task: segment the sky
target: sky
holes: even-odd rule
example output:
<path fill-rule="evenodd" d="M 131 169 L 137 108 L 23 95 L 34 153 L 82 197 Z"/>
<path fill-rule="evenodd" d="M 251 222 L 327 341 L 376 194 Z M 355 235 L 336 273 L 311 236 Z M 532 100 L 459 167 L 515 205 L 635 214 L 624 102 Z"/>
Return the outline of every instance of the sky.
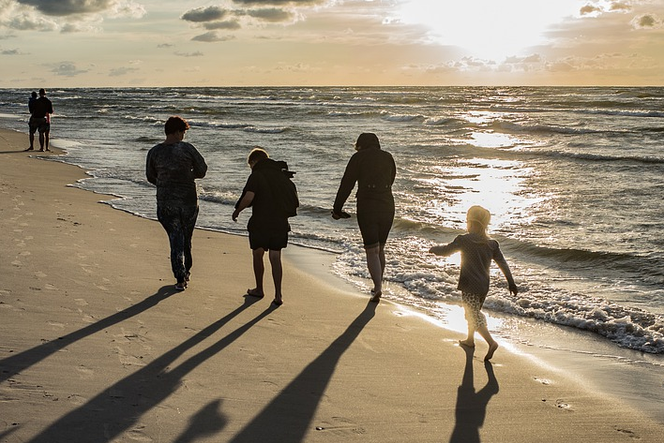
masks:
<path fill-rule="evenodd" d="M 633 85 L 664 86 L 664 0 L 218 0 L 214 1 L 136 0 L 0 0 L 0 88 L 175 86 L 231 86 L 474 85 Z"/>

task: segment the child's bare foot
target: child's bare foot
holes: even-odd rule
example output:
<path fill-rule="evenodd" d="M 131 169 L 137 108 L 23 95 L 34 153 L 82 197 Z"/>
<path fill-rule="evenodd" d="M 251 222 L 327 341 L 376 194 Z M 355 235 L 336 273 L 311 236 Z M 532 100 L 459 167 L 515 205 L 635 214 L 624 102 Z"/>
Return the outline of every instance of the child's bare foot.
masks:
<path fill-rule="evenodd" d="M 467 340 L 459 340 L 458 343 L 462 346 L 469 348 L 474 348 L 475 346 L 475 345 L 474 341 L 466 339 Z"/>
<path fill-rule="evenodd" d="M 283 303 L 283 301 L 281 297 L 276 298 L 276 296 L 272 303 L 277 306 L 281 306 Z"/>
<path fill-rule="evenodd" d="M 494 342 L 489 345 L 489 349 L 484 359 L 484 361 L 489 361 L 493 356 L 493 355 L 498 348 L 499 347 L 498 343 L 494 341 Z"/>

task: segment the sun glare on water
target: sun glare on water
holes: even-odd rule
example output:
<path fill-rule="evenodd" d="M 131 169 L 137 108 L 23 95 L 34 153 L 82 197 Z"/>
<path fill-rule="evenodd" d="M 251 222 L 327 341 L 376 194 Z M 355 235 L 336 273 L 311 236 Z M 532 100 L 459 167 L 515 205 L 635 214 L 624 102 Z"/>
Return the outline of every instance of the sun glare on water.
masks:
<path fill-rule="evenodd" d="M 493 60 L 501 60 L 508 56 L 527 55 L 528 48 L 545 42 L 545 31 L 563 18 L 571 16 L 577 13 L 584 2 L 577 0 L 537 1 L 529 0 L 467 0 L 463 1 L 451 0 L 408 0 L 401 5 L 399 17 L 404 23 L 424 25 L 430 29 L 432 39 L 441 44 L 463 48 L 475 57 Z"/>

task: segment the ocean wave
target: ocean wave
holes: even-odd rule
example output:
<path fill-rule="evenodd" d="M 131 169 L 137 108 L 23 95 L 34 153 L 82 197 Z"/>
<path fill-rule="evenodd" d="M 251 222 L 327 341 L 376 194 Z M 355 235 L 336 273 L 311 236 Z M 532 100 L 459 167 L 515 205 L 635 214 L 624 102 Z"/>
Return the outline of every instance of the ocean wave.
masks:
<path fill-rule="evenodd" d="M 504 121 L 496 121 L 491 125 L 496 129 L 510 131 L 520 133 L 525 133 L 546 134 L 550 133 L 557 134 L 591 134 L 601 132 L 596 130 L 584 128 L 574 128 L 565 126 L 547 125 L 525 125 Z"/>
<path fill-rule="evenodd" d="M 594 114 L 614 116 L 639 117 L 656 118 L 664 118 L 664 112 L 658 111 L 645 110 L 641 111 L 617 110 L 608 110 L 590 109 L 585 110 L 581 110 L 575 111 L 579 113 L 590 114 Z"/>
<path fill-rule="evenodd" d="M 541 155 L 552 157 L 564 157 L 592 162 L 619 162 L 619 161 L 640 163 L 647 164 L 664 164 L 664 158 L 649 156 L 612 155 L 571 152 L 557 151 L 550 150 L 546 151 L 524 150 L 524 152 L 534 153 Z"/>
<path fill-rule="evenodd" d="M 526 292 L 515 296 L 494 295 L 486 299 L 485 306 L 489 309 L 571 327 L 596 333 L 624 347 L 650 353 L 659 354 L 664 353 L 664 316 L 650 313 L 638 308 L 622 306 L 599 299 L 590 298 L 581 295 L 567 294 L 539 296 L 535 293 Z"/>
<path fill-rule="evenodd" d="M 409 122 L 419 120 L 425 121 L 426 117 L 421 114 L 394 114 L 387 111 L 381 111 L 381 118 L 386 121 L 395 122 Z"/>

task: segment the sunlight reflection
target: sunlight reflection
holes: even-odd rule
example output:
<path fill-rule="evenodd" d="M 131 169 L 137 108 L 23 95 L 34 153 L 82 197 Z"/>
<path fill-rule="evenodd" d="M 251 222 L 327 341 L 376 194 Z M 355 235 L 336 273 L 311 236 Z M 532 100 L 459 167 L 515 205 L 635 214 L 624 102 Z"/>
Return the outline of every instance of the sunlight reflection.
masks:
<path fill-rule="evenodd" d="M 510 160 L 476 158 L 459 162 L 448 168 L 441 167 L 437 177 L 431 180 L 433 195 L 440 198 L 430 200 L 430 214 L 443 219 L 457 229 L 465 230 L 465 215 L 469 207 L 480 204 L 492 213 L 491 230 L 504 230 L 514 225 L 528 223 L 529 208 L 541 201 L 541 198 L 529 196 L 524 183 L 533 173 L 532 168 L 525 166 L 523 162 Z"/>
<path fill-rule="evenodd" d="M 471 135 L 472 140 L 471 144 L 478 147 L 489 148 L 501 148 L 514 146 L 518 143 L 518 139 L 509 135 L 491 132 L 476 132 Z"/>

